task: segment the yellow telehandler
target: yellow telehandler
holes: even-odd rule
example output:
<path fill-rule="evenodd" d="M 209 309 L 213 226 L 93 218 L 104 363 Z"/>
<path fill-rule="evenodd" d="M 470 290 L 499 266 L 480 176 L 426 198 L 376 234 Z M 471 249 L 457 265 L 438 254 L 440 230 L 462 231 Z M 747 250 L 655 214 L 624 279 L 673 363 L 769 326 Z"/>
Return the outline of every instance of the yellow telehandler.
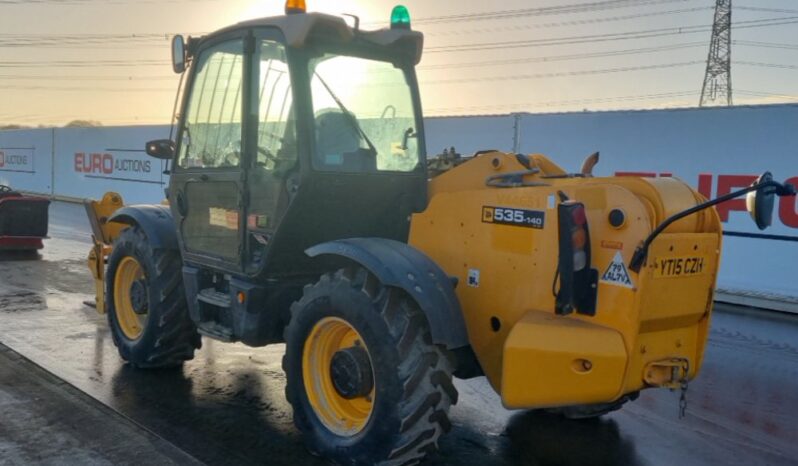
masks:
<path fill-rule="evenodd" d="M 86 204 L 96 240 L 88 261 L 97 283 L 97 310 L 106 314 L 121 358 L 139 368 L 175 366 L 191 359 L 204 337 L 256 346 L 285 342 L 286 395 L 309 450 L 342 465 L 413 465 L 437 448 L 439 437 L 450 428 L 448 413 L 458 396 L 452 379 L 485 376 L 508 408 L 550 408 L 571 417 L 593 417 L 612 411 L 650 387 L 682 388 L 699 373 L 706 343 L 721 248 L 721 225 L 713 205 L 748 193 L 750 209 L 761 229 L 769 225 L 774 196 L 796 192 L 766 174 L 750 187 L 710 202 L 676 178 L 593 177 L 598 155 L 589 156 L 579 173 L 569 173 L 544 156 L 485 151 L 463 159 L 453 152 L 428 160 L 415 66 L 421 58 L 423 35 L 412 29 L 406 8 L 393 9 L 390 27 L 369 32 L 336 16 L 305 12 L 303 1 L 288 0 L 285 16 L 248 21 L 199 38 L 173 40 L 173 68 L 186 76 L 173 139 L 147 142 L 147 154 L 170 161 L 167 204 L 126 206 L 115 192 Z"/>

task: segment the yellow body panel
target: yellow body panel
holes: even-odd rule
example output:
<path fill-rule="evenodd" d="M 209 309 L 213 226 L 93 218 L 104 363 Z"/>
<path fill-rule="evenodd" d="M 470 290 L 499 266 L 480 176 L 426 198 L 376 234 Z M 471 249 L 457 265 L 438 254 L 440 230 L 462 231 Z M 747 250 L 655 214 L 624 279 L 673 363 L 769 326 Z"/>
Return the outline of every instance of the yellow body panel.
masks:
<path fill-rule="evenodd" d="M 600 402 L 615 398 L 621 389 L 627 361 L 627 355 L 622 336 L 618 331 L 578 319 L 562 319 L 550 313 L 538 311 L 529 311 L 514 325 L 505 342 L 502 375 L 502 397 L 505 405 L 509 407 L 544 406 L 554 407 L 579 403 Z M 556 386 L 552 386 L 552 379 L 557 381 Z"/>
<path fill-rule="evenodd" d="M 113 241 L 127 225 L 119 223 L 110 222 L 106 221 L 115 211 L 124 206 L 123 198 L 116 192 L 106 192 L 101 201 L 85 200 L 84 204 L 92 231 L 93 246 L 89 253 L 87 262 L 95 281 L 95 308 L 101 315 L 106 312 L 104 284 L 106 259 L 111 252 Z"/>
<path fill-rule="evenodd" d="M 673 178 L 646 179 L 633 177 L 591 178 L 546 178 L 541 175 L 561 175 L 565 172 L 540 154 L 530 157 L 541 172 L 524 177 L 524 181 L 536 186 L 504 188 L 486 187 L 486 177 L 499 173 L 526 170 L 513 155 L 495 152 L 481 155 L 431 180 L 428 210 L 412 217 L 410 244 L 425 252 L 450 275 L 460 278 L 457 293 L 463 309 L 471 345 L 487 377 L 509 407 L 529 407 L 608 402 L 645 387 L 643 368 L 652 361 L 688 357 L 693 377 L 702 359 L 720 248 L 720 224 L 714 209 L 709 209 L 674 223 L 652 245 L 647 263 L 639 275 L 626 268 L 632 283 L 629 287 L 603 281 L 598 282 L 596 316 L 555 316 L 553 286 L 558 264 L 558 191 L 585 205 L 590 235 L 592 267 L 602 275 L 618 255 L 627 265 L 637 247 L 664 218 L 700 203 L 704 199 L 685 183 Z M 624 371 L 611 370 L 599 361 L 590 382 L 565 395 L 560 393 L 575 380 L 569 365 L 576 356 L 590 360 L 608 348 L 591 345 L 572 329 L 575 321 L 590 323 L 588 335 L 619 335 L 624 351 Z M 543 212 L 543 227 L 539 229 L 482 221 L 485 207 L 525 209 Z M 672 277 L 655 277 L 655 264 L 674 258 L 689 259 L 699 255 L 705 259 L 700 274 Z M 610 226 L 608 215 L 612 209 L 621 209 L 627 221 L 619 227 Z M 554 318 L 544 326 L 527 320 L 543 311 Z M 531 337 L 545 330 L 561 335 L 559 340 L 536 340 Z M 469 276 L 478 278 L 478 285 L 469 284 Z M 618 361 L 615 349 L 608 361 Z"/>

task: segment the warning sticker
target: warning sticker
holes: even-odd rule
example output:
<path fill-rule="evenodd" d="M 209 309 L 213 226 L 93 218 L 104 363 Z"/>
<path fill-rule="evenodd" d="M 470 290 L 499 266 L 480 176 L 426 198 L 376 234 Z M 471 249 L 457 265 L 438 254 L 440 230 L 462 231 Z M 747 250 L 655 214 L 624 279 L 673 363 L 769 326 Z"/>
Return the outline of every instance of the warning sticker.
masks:
<path fill-rule="evenodd" d="M 634 287 L 620 252 L 618 251 L 601 277 L 600 281 L 605 283 L 630 288 Z"/>
<path fill-rule="evenodd" d="M 479 287 L 480 277 L 480 273 L 479 269 L 469 269 L 468 276 L 468 280 L 467 282 L 468 286 L 475 287 Z"/>

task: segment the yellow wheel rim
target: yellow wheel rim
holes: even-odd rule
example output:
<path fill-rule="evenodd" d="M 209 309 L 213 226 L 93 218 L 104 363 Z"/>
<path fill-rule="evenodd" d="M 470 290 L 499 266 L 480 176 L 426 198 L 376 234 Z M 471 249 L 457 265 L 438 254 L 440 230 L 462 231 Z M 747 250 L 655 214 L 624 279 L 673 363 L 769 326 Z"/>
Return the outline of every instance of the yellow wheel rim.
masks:
<path fill-rule="evenodd" d="M 370 355 L 364 341 L 358 332 L 345 320 L 335 317 L 326 317 L 315 324 L 304 344 L 303 355 L 303 377 L 306 393 L 311 406 L 319 419 L 333 433 L 340 436 L 353 436 L 364 429 L 372 415 L 375 393 L 375 387 L 368 395 L 349 399 L 342 396 L 335 388 L 330 371 L 332 359 L 336 352 L 359 345 Z M 374 379 L 374 386 L 378 382 Z"/>
<path fill-rule="evenodd" d="M 137 314 L 134 309 L 133 297 L 132 289 L 136 283 L 144 278 L 143 270 L 138 261 L 133 256 L 125 256 L 117 267 L 114 282 L 114 302 L 115 312 L 119 326 L 126 337 L 131 340 L 135 340 L 139 338 L 142 333 L 147 320 L 148 314 Z"/>

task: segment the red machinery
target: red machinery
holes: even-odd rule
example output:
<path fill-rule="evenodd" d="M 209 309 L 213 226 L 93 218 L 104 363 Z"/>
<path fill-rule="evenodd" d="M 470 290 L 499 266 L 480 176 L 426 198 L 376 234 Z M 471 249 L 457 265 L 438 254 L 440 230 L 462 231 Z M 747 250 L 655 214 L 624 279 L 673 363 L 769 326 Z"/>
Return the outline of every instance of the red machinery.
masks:
<path fill-rule="evenodd" d="M 35 250 L 43 248 L 43 239 L 47 237 L 48 227 L 48 209 L 50 202 L 47 198 L 24 195 L 13 190 L 8 186 L 0 185 L 0 251 L 9 250 Z"/>

